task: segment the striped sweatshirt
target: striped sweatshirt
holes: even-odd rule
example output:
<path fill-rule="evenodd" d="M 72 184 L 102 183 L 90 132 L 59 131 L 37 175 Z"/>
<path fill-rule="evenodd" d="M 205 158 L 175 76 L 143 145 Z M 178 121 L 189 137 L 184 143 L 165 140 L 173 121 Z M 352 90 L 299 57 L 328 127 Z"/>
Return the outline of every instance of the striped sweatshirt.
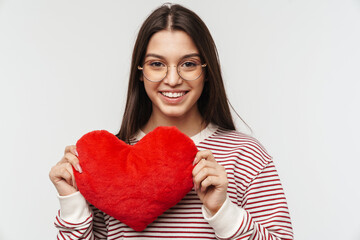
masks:
<path fill-rule="evenodd" d="M 210 123 L 209 126 L 192 138 L 199 151 L 204 150 L 210 150 L 219 164 L 225 167 L 228 179 L 228 192 L 226 201 L 215 215 L 211 216 L 198 197 L 195 191 L 191 190 L 179 203 L 162 214 L 142 232 L 137 232 L 113 217 L 106 214 L 87 202 L 82 195 L 78 192 L 68 196 L 58 196 L 60 203 L 60 209 L 56 217 L 55 225 L 58 230 L 57 239 L 106 239 L 110 240 L 121 239 L 261 239 L 293 239 L 293 232 L 286 200 L 277 172 L 271 157 L 257 140 L 245 134 L 220 128 Z M 135 142 L 146 134 L 139 131 Z"/>

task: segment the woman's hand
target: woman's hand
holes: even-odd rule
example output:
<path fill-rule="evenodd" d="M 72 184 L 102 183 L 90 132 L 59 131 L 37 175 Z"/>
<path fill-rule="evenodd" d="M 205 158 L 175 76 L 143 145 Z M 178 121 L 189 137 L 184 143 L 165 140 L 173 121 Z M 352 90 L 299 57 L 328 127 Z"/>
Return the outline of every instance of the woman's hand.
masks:
<path fill-rule="evenodd" d="M 219 210 L 225 201 L 227 197 L 227 191 L 228 183 L 227 174 L 224 167 L 217 163 L 211 151 L 206 150 L 204 151 L 199 151 L 196 156 L 194 162 L 195 166 L 192 173 L 193 177 L 195 191 L 206 208 L 213 215 Z"/>
<path fill-rule="evenodd" d="M 82 171 L 77 156 L 76 145 L 72 145 L 65 148 L 65 152 L 63 157 L 51 170 L 49 174 L 50 179 L 54 185 L 58 192 L 60 196 L 64 196 L 69 195 L 78 191 L 77 188 L 73 172 L 72 165 L 80 174 Z"/>

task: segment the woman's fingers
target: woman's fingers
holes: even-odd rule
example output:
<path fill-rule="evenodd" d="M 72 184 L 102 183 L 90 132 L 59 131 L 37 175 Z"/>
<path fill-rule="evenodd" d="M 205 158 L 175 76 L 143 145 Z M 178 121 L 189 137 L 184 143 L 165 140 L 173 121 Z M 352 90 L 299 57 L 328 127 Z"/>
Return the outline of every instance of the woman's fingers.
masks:
<path fill-rule="evenodd" d="M 52 182 L 56 185 L 57 185 L 63 181 L 65 181 L 68 185 L 72 185 L 72 177 L 70 172 L 66 169 L 65 165 L 66 163 L 58 165 L 57 165 L 52 168 L 49 174 L 49 176 Z"/>
<path fill-rule="evenodd" d="M 74 175 L 73 168 L 77 170 L 81 174 L 82 170 L 79 164 L 79 160 L 77 157 L 76 145 L 71 145 L 66 147 L 64 155 L 60 161 L 53 167 L 49 173 L 50 180 L 52 181 L 58 192 L 62 196 L 68 195 L 73 193 L 77 191 L 77 187 Z"/>
<path fill-rule="evenodd" d="M 196 190 L 201 188 L 202 190 L 203 188 L 203 183 L 206 178 L 216 176 L 218 175 L 218 173 L 216 169 L 211 167 L 204 167 L 200 169 L 193 172 L 193 178 L 195 189 Z"/>
<path fill-rule="evenodd" d="M 207 176 L 201 183 L 200 188 L 199 186 L 200 191 L 204 192 L 205 191 L 206 191 L 208 187 L 212 186 L 216 186 L 219 185 L 220 181 L 220 178 L 217 176 Z"/>
<path fill-rule="evenodd" d="M 58 164 L 66 163 L 67 162 L 71 163 L 71 164 L 74 168 L 74 169 L 80 173 L 82 173 L 82 169 L 79 163 L 78 156 L 78 154 L 76 150 L 76 146 L 74 145 L 70 145 L 65 148 L 65 151 L 64 156 Z"/>
<path fill-rule="evenodd" d="M 66 146 L 64 153 L 65 154 L 69 152 L 73 153 L 74 155 L 78 156 L 77 150 L 76 149 L 76 145 L 68 145 L 70 146 Z"/>
<path fill-rule="evenodd" d="M 68 163 L 69 162 L 75 169 L 75 170 L 81 173 L 82 173 L 82 169 L 79 163 L 79 159 L 72 153 L 71 152 L 67 152 L 64 156 L 64 157 Z"/>
<path fill-rule="evenodd" d="M 216 162 L 216 161 L 210 150 L 203 150 L 205 151 L 201 151 L 197 152 L 195 159 L 193 163 L 193 165 L 195 165 L 199 163 L 202 159 L 205 159 L 209 161 Z"/>
<path fill-rule="evenodd" d="M 201 159 L 193 169 L 193 176 L 197 175 L 203 168 L 216 168 L 218 164 L 217 163 L 217 162 L 208 161 L 204 159 Z"/>
<path fill-rule="evenodd" d="M 71 174 L 71 181 L 72 179 L 71 183 L 73 187 L 77 190 L 77 187 L 74 175 L 72 166 L 69 164 L 67 164 L 66 167 L 67 171 Z"/>
<path fill-rule="evenodd" d="M 64 163 L 54 166 L 51 170 L 49 176 L 50 178 L 55 184 L 63 180 L 70 185 L 73 185 L 72 178 L 72 171 L 69 171 L 69 168 L 71 168 L 71 165 L 68 163 Z"/>
<path fill-rule="evenodd" d="M 77 191 L 77 189 L 75 179 L 73 174 L 72 165 L 69 163 L 65 163 L 61 164 L 58 164 L 54 166 L 51 170 L 49 174 L 50 180 L 51 180 L 61 196 L 68 195 L 72 193 Z"/>
<path fill-rule="evenodd" d="M 226 200 L 228 183 L 227 174 L 225 168 L 216 161 L 211 151 L 206 150 L 198 152 L 194 161 L 193 175 L 194 187 L 197 194 L 204 205 L 210 212 L 213 216 L 217 212 Z"/>

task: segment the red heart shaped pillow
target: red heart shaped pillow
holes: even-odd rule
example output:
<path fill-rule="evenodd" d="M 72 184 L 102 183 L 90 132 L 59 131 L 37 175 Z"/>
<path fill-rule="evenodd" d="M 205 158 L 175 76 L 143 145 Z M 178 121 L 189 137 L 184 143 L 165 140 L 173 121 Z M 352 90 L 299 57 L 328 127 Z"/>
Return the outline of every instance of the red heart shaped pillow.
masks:
<path fill-rule="evenodd" d="M 160 215 L 165 211 L 179 202 L 191 189 L 193 185 L 192 177 L 193 161 L 197 152 L 197 148 L 191 139 L 174 127 L 159 127 L 143 137 L 136 145 L 128 145 L 112 134 L 104 130 L 99 130 L 88 133 L 79 139 L 76 145 L 80 164 L 83 170 L 81 174 L 74 170 L 76 182 L 79 190 L 88 202 L 109 215 L 117 219 L 137 231 L 142 231 Z"/>

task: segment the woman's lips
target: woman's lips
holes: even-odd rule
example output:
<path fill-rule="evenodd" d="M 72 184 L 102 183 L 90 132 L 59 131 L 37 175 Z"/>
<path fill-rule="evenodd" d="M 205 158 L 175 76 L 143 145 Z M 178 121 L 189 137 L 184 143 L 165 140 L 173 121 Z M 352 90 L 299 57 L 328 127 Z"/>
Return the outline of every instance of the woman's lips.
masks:
<path fill-rule="evenodd" d="M 182 96 L 186 94 L 187 93 L 186 91 L 178 92 L 172 92 L 162 91 L 160 92 L 163 96 L 171 98 L 177 98 Z"/>
<path fill-rule="evenodd" d="M 177 92 L 171 91 L 161 91 L 159 92 L 161 96 L 164 101 L 169 103 L 172 104 L 176 104 L 181 102 L 185 97 L 188 92 L 189 91 L 175 91 Z"/>

